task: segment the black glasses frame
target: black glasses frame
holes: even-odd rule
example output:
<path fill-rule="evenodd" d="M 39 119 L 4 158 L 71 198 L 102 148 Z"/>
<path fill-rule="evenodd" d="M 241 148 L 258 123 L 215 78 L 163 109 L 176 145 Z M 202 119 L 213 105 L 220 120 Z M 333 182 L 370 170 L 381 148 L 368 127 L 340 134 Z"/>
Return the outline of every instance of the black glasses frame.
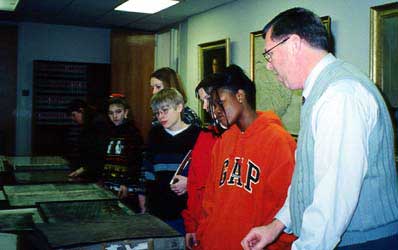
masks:
<path fill-rule="evenodd" d="M 271 60 L 271 55 L 268 53 L 270 52 L 275 48 L 284 43 L 291 38 L 290 37 L 290 36 L 285 38 L 284 39 L 269 49 L 262 53 L 262 54 L 264 57 L 266 61 L 270 63 L 272 59 Z"/>

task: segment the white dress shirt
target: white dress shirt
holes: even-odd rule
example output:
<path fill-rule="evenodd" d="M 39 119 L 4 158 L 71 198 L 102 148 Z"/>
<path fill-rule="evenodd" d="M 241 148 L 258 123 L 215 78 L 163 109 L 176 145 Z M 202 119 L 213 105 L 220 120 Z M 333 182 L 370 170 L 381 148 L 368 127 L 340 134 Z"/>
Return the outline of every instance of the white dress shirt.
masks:
<path fill-rule="evenodd" d="M 349 224 L 357 204 L 362 183 L 368 168 L 368 141 L 370 133 L 374 127 L 378 117 L 378 107 L 375 100 L 366 89 L 357 82 L 352 80 L 342 80 L 332 83 L 329 87 L 314 105 L 311 117 L 311 126 L 314 138 L 314 194 L 313 201 L 304 211 L 300 238 L 292 244 L 292 250 L 330 250 L 335 248 Z M 311 72 L 304 85 L 303 97 L 309 96 L 316 79 L 325 67 L 337 59 L 329 53 L 316 66 Z M 291 223 L 289 205 L 290 188 L 284 205 L 275 217 L 286 226 L 285 232 L 291 232 L 290 227 Z"/>

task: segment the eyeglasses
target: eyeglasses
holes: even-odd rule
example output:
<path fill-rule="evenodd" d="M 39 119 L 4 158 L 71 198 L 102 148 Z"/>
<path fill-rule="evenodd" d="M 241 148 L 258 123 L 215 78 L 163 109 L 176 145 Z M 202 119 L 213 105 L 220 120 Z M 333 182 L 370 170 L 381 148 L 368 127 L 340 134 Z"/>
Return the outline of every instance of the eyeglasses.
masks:
<path fill-rule="evenodd" d="M 271 56 L 270 52 L 275 48 L 282 44 L 286 42 L 290 37 L 287 37 L 285 38 L 281 41 L 269 49 L 262 53 L 262 54 L 264 57 L 266 61 L 270 63 L 272 59 Z"/>
<path fill-rule="evenodd" d="M 159 117 L 161 115 L 167 115 L 170 108 L 171 107 L 162 107 L 162 108 L 153 112 L 156 117 Z"/>

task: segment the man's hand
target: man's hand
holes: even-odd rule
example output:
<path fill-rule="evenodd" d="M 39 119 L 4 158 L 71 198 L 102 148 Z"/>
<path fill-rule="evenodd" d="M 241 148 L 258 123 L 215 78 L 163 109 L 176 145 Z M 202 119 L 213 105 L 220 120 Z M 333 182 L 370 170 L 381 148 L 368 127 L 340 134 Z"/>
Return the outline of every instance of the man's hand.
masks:
<path fill-rule="evenodd" d="M 283 223 L 278 220 L 275 219 L 273 222 L 265 226 L 256 227 L 251 229 L 244 239 L 240 242 L 244 250 L 261 250 L 265 247 L 270 244 L 275 240 L 285 227 Z"/>
<path fill-rule="evenodd" d="M 172 191 L 176 193 L 178 196 L 182 195 L 186 192 L 187 182 L 187 177 L 179 175 L 176 175 L 174 179 L 176 182 L 170 185 Z"/>
<path fill-rule="evenodd" d="M 119 199 L 122 199 L 127 197 L 128 195 L 128 190 L 127 186 L 124 185 L 120 185 L 120 188 L 118 194 Z"/>
<path fill-rule="evenodd" d="M 186 233 L 185 238 L 185 244 L 188 249 L 193 249 L 194 246 L 198 246 L 198 243 L 196 239 L 196 233 Z"/>
<path fill-rule="evenodd" d="M 83 167 L 81 167 L 79 168 L 68 175 L 70 177 L 77 177 L 81 175 L 85 170 Z"/>

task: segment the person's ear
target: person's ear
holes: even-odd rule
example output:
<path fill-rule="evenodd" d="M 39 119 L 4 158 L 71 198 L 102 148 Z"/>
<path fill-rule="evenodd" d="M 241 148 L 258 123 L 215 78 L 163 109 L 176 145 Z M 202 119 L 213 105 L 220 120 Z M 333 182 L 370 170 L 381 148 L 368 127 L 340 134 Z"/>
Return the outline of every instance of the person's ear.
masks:
<path fill-rule="evenodd" d="M 239 89 L 237 93 L 236 92 L 236 97 L 239 103 L 244 103 L 242 102 L 246 99 L 246 95 L 244 91 L 240 89 Z"/>
<path fill-rule="evenodd" d="M 304 40 L 299 36 L 295 34 L 291 34 L 289 40 L 291 40 L 286 42 L 290 42 L 289 45 L 289 53 L 291 53 L 293 55 L 297 55 L 300 50 L 303 44 L 303 42 Z"/>
<path fill-rule="evenodd" d="M 124 119 L 127 119 L 129 111 L 130 110 L 126 109 L 124 115 Z"/>
<path fill-rule="evenodd" d="M 183 104 L 178 104 L 176 107 L 177 112 L 180 112 L 181 113 L 183 109 Z"/>

